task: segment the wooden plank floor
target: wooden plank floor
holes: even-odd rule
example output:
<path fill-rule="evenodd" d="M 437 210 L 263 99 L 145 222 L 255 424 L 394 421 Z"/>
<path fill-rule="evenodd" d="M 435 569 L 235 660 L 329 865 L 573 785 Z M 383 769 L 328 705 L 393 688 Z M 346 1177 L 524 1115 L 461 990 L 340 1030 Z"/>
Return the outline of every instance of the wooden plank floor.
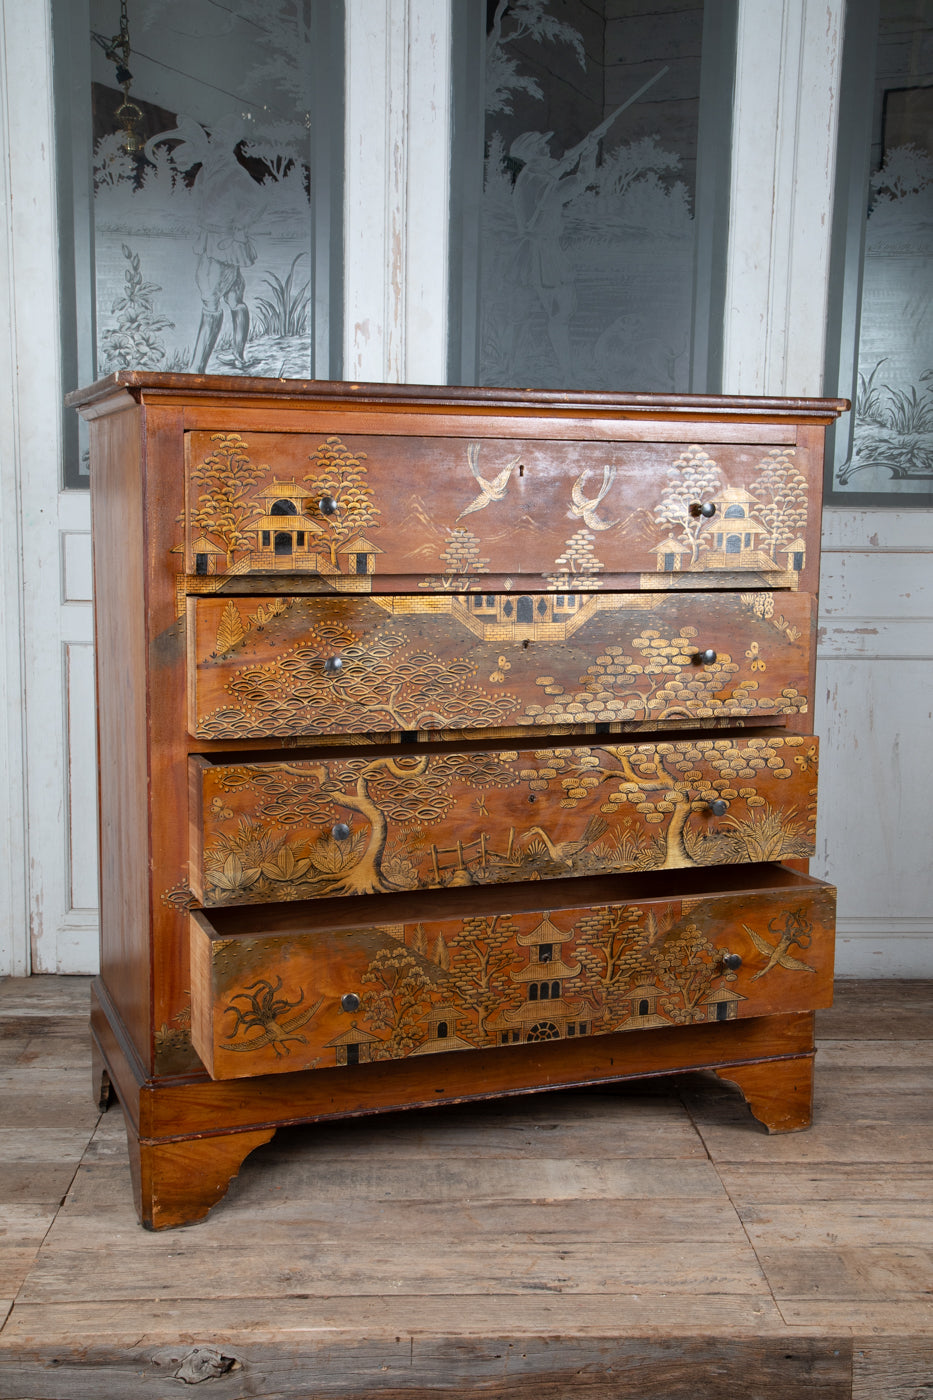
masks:
<path fill-rule="evenodd" d="M 834 1009 L 820 1015 L 816 1123 L 805 1133 L 769 1138 L 731 1088 L 703 1075 L 650 1081 L 615 1092 L 569 1092 L 287 1132 L 253 1155 L 207 1221 L 190 1229 L 149 1234 L 135 1224 L 121 1113 L 98 1115 L 91 1102 L 85 979 L 34 978 L 0 985 L 0 1395 L 20 1400 L 178 1396 L 180 1368 L 213 1374 L 205 1394 L 230 1400 L 246 1397 L 458 1397 L 736 1400 L 917 1400 L 933 1387 L 933 982 L 841 983 Z"/>

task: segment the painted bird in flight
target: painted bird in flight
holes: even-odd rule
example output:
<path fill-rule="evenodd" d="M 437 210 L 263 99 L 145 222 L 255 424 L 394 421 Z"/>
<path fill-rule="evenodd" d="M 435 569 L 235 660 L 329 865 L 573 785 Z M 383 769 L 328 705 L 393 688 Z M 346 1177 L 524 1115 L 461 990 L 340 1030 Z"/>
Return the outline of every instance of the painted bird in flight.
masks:
<path fill-rule="evenodd" d="M 483 509 L 491 503 L 502 500 L 507 493 L 511 474 L 520 461 L 520 457 L 513 458 L 502 471 L 490 481 L 485 479 L 478 470 L 477 463 L 480 447 L 480 443 L 469 443 L 466 451 L 471 472 L 481 488 L 481 494 L 472 501 L 457 517 L 457 522 L 466 515 Z"/>
<path fill-rule="evenodd" d="M 778 943 L 774 945 L 750 928 L 746 923 L 742 925 L 759 952 L 768 959 L 767 965 L 754 974 L 750 981 L 757 980 L 777 965 L 792 971 L 816 971 L 812 966 L 790 955 L 789 950 L 791 946 L 808 948 L 812 940 L 812 925 L 799 910 L 786 913 L 783 932 L 775 927 L 775 919 L 769 920 L 769 929 L 780 936 Z"/>
<path fill-rule="evenodd" d="M 583 493 L 583 485 L 588 474 L 586 470 L 576 479 L 571 491 L 571 512 L 582 519 L 591 530 L 605 530 L 613 527 L 618 521 L 604 522 L 597 517 L 596 510 L 612 486 L 615 475 L 615 467 L 606 464 L 603 469 L 603 478 L 601 487 L 595 498 L 587 498 Z"/>

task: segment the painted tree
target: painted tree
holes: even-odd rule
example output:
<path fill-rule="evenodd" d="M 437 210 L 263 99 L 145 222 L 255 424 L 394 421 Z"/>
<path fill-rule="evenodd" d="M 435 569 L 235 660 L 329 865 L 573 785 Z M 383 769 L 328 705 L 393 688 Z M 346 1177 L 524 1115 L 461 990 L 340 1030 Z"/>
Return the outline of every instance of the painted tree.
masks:
<path fill-rule="evenodd" d="M 776 559 L 778 551 L 806 533 L 808 506 L 806 478 L 797 466 L 793 448 L 779 448 L 770 450 L 765 458 L 757 464 L 754 491 L 757 501 L 754 514 L 768 529 L 769 554 Z"/>
<path fill-rule="evenodd" d="M 372 985 L 373 991 L 364 993 L 361 999 L 361 1011 L 374 1030 L 387 1030 L 390 1034 L 372 1049 L 376 1059 L 396 1059 L 412 1050 L 420 1040 L 419 1025 L 430 1005 L 431 995 L 435 983 L 423 959 L 400 947 L 382 949 L 371 961 L 361 977 L 362 985 Z"/>
<path fill-rule="evenodd" d="M 599 585 L 598 575 L 605 567 L 596 554 L 594 548 L 595 534 L 590 530 L 582 527 L 566 542 L 563 553 L 556 560 L 556 570 L 547 576 L 549 586 L 554 590 L 575 591 L 596 589 Z"/>
<path fill-rule="evenodd" d="M 794 812 L 771 808 L 754 784 L 764 769 L 773 780 L 791 779 L 792 750 L 804 744 L 796 735 L 770 739 L 757 737 L 741 741 L 720 739 L 562 750 L 539 766 L 542 773 L 558 775 L 562 763 L 563 806 L 572 808 L 590 797 L 596 786 L 609 789 L 599 810 L 614 819 L 610 825 L 618 842 L 618 818 L 628 803 L 639 815 L 640 821 L 659 830 L 655 842 L 647 848 L 637 846 L 624 863 L 630 868 L 672 869 L 734 861 L 779 859 L 812 854 L 812 819 L 800 820 Z M 719 799 L 728 804 L 729 812 L 705 830 L 692 829 L 689 821 L 697 813 L 711 814 L 710 803 Z"/>
<path fill-rule="evenodd" d="M 702 447 L 690 446 L 676 459 L 668 473 L 668 482 L 653 512 L 654 518 L 664 533 L 679 534 L 691 550 L 691 564 L 697 564 L 701 548 L 709 547 L 705 535 L 709 531 L 712 521 L 700 514 L 693 515 L 691 507 L 697 504 L 714 501 L 723 489 L 724 481 L 720 468 Z"/>
<path fill-rule="evenodd" d="M 336 504 L 336 510 L 331 514 L 319 513 L 318 522 L 322 528 L 321 543 L 329 549 L 331 563 L 336 569 L 338 551 L 341 545 L 368 529 L 377 528 L 381 511 L 375 503 L 373 488 L 366 483 L 365 452 L 354 452 L 335 436 L 331 436 L 318 446 L 310 460 L 314 469 L 306 474 L 304 479 L 309 482 L 309 494 L 320 499 L 330 497 Z"/>
<path fill-rule="evenodd" d="M 255 488 L 269 470 L 268 466 L 254 463 L 250 458 L 246 443 L 239 433 L 217 433 L 210 437 L 215 446 L 209 455 L 193 467 L 191 475 L 193 482 L 204 488 L 192 513 L 192 521 L 226 550 L 227 569 L 233 566 L 235 551 L 250 546 L 251 538 L 248 528 L 256 520 L 258 507 L 254 497 Z"/>
<path fill-rule="evenodd" d="M 254 806 L 258 817 L 270 833 L 297 827 L 317 829 L 317 837 L 291 842 L 287 849 L 296 860 L 311 862 L 304 871 L 302 895 L 346 895 L 415 888 L 429 881 L 405 857 L 386 852 L 390 829 L 413 825 L 427 833 L 455 804 L 452 783 L 480 788 L 509 786 L 519 781 L 505 755 L 478 752 L 398 758 L 387 756 L 353 759 L 325 764 L 312 763 L 241 766 L 227 771 L 224 780 L 230 790 L 243 786 L 255 793 Z M 260 862 L 251 897 L 261 897 Z M 414 844 L 421 850 L 427 847 L 427 834 Z M 340 812 L 351 813 L 349 822 Z"/>
<path fill-rule="evenodd" d="M 461 930 L 451 937 L 449 945 L 452 957 L 451 974 L 458 998 L 463 1004 L 477 1011 L 480 1025 L 484 1025 L 486 1018 L 502 1004 L 504 996 L 513 988 L 508 975 L 516 960 L 514 941 L 516 933 L 512 917 L 507 915 L 473 916 L 464 919 Z"/>

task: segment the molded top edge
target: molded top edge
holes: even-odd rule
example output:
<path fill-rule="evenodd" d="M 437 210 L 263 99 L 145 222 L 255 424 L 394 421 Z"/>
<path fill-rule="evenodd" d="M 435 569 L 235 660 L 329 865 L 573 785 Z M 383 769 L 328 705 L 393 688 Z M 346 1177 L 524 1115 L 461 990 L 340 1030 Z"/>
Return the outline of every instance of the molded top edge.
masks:
<path fill-rule="evenodd" d="M 848 399 L 826 398 L 706 395 L 426 385 L 421 386 L 217 375 L 178 374 L 144 370 L 120 370 L 66 396 L 66 406 L 84 409 L 127 393 L 136 403 L 163 399 L 192 402 L 223 398 L 290 400 L 347 406 L 357 403 L 372 407 L 420 408 L 424 413 L 492 408 L 501 412 L 538 413 L 542 412 L 573 413 L 596 416 L 741 418 L 782 417 L 830 422 L 851 407 Z"/>

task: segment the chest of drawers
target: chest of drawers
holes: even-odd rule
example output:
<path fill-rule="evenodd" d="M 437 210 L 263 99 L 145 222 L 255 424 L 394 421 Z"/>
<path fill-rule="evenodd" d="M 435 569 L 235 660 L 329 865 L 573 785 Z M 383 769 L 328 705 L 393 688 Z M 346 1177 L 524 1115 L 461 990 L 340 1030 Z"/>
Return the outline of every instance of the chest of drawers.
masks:
<path fill-rule="evenodd" d="M 834 890 L 804 873 L 815 838 L 818 744 L 811 731 L 823 433 L 843 402 L 398 388 L 122 372 L 72 397 L 90 423 L 100 764 L 101 964 L 91 1007 L 96 1085 L 104 1100 L 115 1091 L 126 1117 L 140 1220 L 154 1229 L 194 1221 L 219 1199 L 247 1154 L 286 1124 L 707 1067 L 738 1083 L 756 1116 L 773 1131 L 804 1127 L 810 1119 L 814 1011 L 831 1000 Z"/>

